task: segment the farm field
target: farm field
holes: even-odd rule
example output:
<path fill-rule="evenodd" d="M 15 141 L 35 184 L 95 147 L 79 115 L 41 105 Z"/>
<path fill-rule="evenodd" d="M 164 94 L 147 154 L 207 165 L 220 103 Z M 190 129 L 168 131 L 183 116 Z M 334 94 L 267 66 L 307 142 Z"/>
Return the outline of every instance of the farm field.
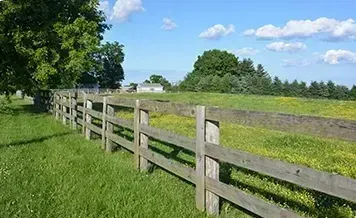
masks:
<path fill-rule="evenodd" d="M 245 127 L 226 123 L 222 123 L 220 140 L 222 145 L 264 156 L 306 166 L 320 170 L 343 175 L 352 178 L 356 178 L 356 143 L 330 139 L 326 139 L 302 135 L 286 133 L 258 128 Z M 356 119 L 356 102 L 350 102 L 288 98 L 281 98 L 250 96 L 192 93 L 182 94 L 127 94 L 116 96 L 120 97 L 167 100 L 175 102 L 206 105 L 262 111 L 270 111 L 348 119 Z M 253 193 L 269 201 L 296 211 L 302 215 L 317 217 L 356 217 L 356 205 L 322 194 L 305 189 L 255 173 L 234 167 L 228 182 L 248 192 Z M 150 125 L 164 129 L 190 137 L 195 138 L 195 119 L 168 114 L 150 113 Z M 194 165 L 194 157 L 184 151 L 175 149 L 158 142 L 152 141 L 152 145 L 177 154 L 177 158 L 190 165 Z M 118 116 L 129 119 L 133 119 L 133 111 L 123 108 L 117 111 Z"/>
<path fill-rule="evenodd" d="M 99 141 L 86 141 L 84 137 L 64 126 L 49 115 L 36 113 L 27 101 L 14 99 L 11 105 L 0 110 L 0 122 L 1 126 L 0 135 L 0 217 L 119 217 L 205 217 L 205 214 L 195 209 L 195 190 L 193 186 L 161 170 L 156 170 L 150 175 L 138 172 L 134 169 L 132 160 L 133 156 L 125 152 L 116 152 L 112 154 L 101 153 Z M 222 217 L 248 217 L 244 213 L 227 208 L 223 212 Z"/>
<path fill-rule="evenodd" d="M 274 112 L 280 112 L 304 115 L 309 115 L 335 118 L 356 120 L 356 101 L 340 101 L 332 100 L 310 99 L 287 97 L 260 96 L 248 95 L 227 94 L 211 93 L 166 93 L 162 94 L 144 93 L 137 94 L 118 94 L 117 96 L 128 98 L 155 99 L 182 103 L 206 105 L 207 106 L 218 106 L 224 108 L 233 108 L 247 110 Z"/>

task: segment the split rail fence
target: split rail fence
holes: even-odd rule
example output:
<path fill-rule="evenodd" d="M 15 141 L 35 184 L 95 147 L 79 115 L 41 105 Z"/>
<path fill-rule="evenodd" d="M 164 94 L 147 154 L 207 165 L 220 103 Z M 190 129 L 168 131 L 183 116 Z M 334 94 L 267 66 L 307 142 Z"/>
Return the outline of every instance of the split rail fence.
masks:
<path fill-rule="evenodd" d="M 150 164 L 155 164 L 176 175 L 196 185 L 196 206 L 199 210 L 206 211 L 210 214 L 219 214 L 219 197 L 223 198 L 261 217 L 301 217 L 294 212 L 277 206 L 220 181 L 219 176 L 219 162 L 224 162 L 253 171 L 309 189 L 314 190 L 352 202 L 356 202 L 356 180 L 338 175 L 320 171 L 306 167 L 264 157 L 219 145 L 219 122 L 235 123 L 243 125 L 262 127 L 270 129 L 310 135 L 319 137 L 336 138 L 351 141 L 356 141 L 356 122 L 345 120 L 274 113 L 259 112 L 180 104 L 149 100 L 138 100 L 88 94 L 79 94 L 75 92 L 55 92 L 52 99 L 46 95 L 46 100 L 51 99 L 53 107 L 49 109 L 56 118 L 76 129 L 81 127 L 86 139 L 91 139 L 93 132 L 101 136 L 102 148 L 111 153 L 114 143 L 132 152 L 134 156 L 134 166 L 139 170 L 147 170 Z M 149 112 L 157 112 L 192 117 L 196 118 L 196 138 L 194 139 L 183 136 L 161 129 L 156 128 L 149 125 Z M 178 146 L 195 153 L 196 167 L 192 168 L 167 158 L 162 155 L 151 150 L 148 145 L 149 137 Z M 115 116 L 114 106 L 134 108 L 134 120 L 121 119 Z M 114 125 L 130 129 L 134 131 L 134 142 L 130 141 L 113 133 Z M 102 111 L 93 110 L 93 103 L 99 103 L 103 104 Z M 92 123 L 92 117 L 103 121 L 101 128 Z M 80 112 L 82 119 L 78 116 Z"/>

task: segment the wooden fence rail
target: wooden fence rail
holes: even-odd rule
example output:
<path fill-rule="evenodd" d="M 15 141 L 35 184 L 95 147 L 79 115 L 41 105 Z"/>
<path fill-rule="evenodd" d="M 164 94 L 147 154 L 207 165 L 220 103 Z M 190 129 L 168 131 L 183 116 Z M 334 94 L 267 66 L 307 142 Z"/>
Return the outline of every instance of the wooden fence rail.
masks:
<path fill-rule="evenodd" d="M 316 170 L 307 167 L 276 160 L 221 146 L 219 142 L 219 134 L 220 122 L 230 122 L 250 126 L 265 127 L 276 130 L 305 134 L 321 137 L 335 138 L 352 141 L 356 141 L 356 122 L 352 121 L 306 116 L 225 109 L 210 107 L 187 105 L 159 101 L 124 99 L 106 96 L 57 91 L 51 97 L 44 95 L 47 100 L 40 103 L 52 104 L 54 117 L 75 129 L 80 125 L 83 133 L 87 139 L 91 139 L 93 132 L 101 136 L 103 149 L 111 153 L 114 143 L 134 153 L 134 166 L 141 171 L 147 170 L 150 164 L 155 164 L 196 185 L 196 207 L 211 214 L 219 214 L 219 198 L 221 197 L 246 209 L 262 217 L 300 217 L 296 213 L 267 202 L 234 187 L 221 182 L 219 178 L 219 161 L 225 162 L 304 187 L 344 199 L 356 203 L 356 180 L 342 176 Z M 190 138 L 173 133 L 169 131 L 149 126 L 149 112 L 171 113 L 196 118 L 196 135 L 195 139 Z M 154 151 L 148 147 L 149 137 L 178 146 L 195 154 L 196 167 L 192 168 L 170 159 Z M 134 121 L 115 117 L 114 106 L 134 108 Z M 120 126 L 134 131 L 134 142 L 130 141 L 112 132 L 114 126 Z M 99 103 L 103 105 L 101 112 L 93 109 L 93 103 Z M 94 119 L 101 120 L 101 127 L 93 123 Z M 81 119 L 77 114 L 82 114 Z"/>

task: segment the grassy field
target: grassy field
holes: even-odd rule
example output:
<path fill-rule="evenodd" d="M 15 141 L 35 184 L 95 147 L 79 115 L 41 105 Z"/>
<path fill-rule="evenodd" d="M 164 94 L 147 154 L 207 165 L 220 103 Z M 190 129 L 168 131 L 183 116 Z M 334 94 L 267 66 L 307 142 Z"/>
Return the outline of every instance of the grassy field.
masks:
<path fill-rule="evenodd" d="M 0 121 L 1 125 L 0 136 L 0 217 L 139 217 L 205 217 L 204 213 L 198 212 L 195 208 L 195 190 L 193 186 L 161 170 L 156 170 L 150 175 L 143 173 L 138 173 L 133 166 L 132 155 L 125 152 L 117 152 L 111 155 L 100 151 L 99 143 L 95 141 L 87 141 L 79 134 L 73 132 L 59 122 L 54 120 L 51 116 L 37 113 L 24 101 L 15 99 L 9 107 L 0 109 Z M 235 210 L 226 209 L 223 213 L 223 217 L 239 216 L 246 217 L 243 213 Z"/>
<path fill-rule="evenodd" d="M 285 133 L 263 129 L 246 127 L 225 123 L 221 123 L 221 141 L 223 145 L 265 156 L 307 166 L 316 169 L 346 176 L 356 179 L 356 143 L 347 142 L 338 140 L 324 139 L 302 135 Z M 185 103 L 197 104 L 262 111 L 272 111 L 349 119 L 356 119 L 356 102 L 350 102 L 288 98 L 281 98 L 250 96 L 194 93 L 187 93 L 183 94 L 132 94 L 118 95 L 122 97 L 148 99 L 157 99 Z M 276 204 L 294 210 L 303 215 L 315 217 L 356 217 L 356 205 L 329 196 L 314 192 L 277 180 L 238 168 L 234 168 L 227 182 Z M 150 125 L 175 132 L 190 137 L 195 137 L 195 120 L 191 118 L 153 113 L 150 116 Z M 167 151 L 177 153 L 177 158 L 190 165 L 194 166 L 194 158 L 190 155 L 183 151 L 168 147 L 161 143 L 153 141 L 151 144 Z M 118 116 L 129 119 L 133 118 L 132 110 L 122 109 L 117 112 Z"/>
<path fill-rule="evenodd" d="M 84 140 L 82 136 L 72 132 L 49 116 L 33 113 L 23 101 L 15 100 L 9 109 L 0 113 L 0 122 L 6 124 L 0 134 L 0 185 L 5 191 L 0 193 L 0 217 L 28 217 L 29 213 L 36 217 L 112 217 L 201 217 L 205 215 L 195 210 L 194 195 L 194 187 L 159 169 L 151 175 L 137 173 L 133 168 L 132 155 L 122 151 L 109 155 L 99 151 L 99 142 Z M 265 156 L 311 167 L 317 169 L 356 178 L 356 143 L 285 133 L 222 123 L 221 128 L 221 141 L 223 145 Z M 356 216 L 356 205 L 351 203 L 265 176 L 238 168 L 233 168 L 223 163 L 221 164 L 222 180 L 273 203 L 295 211 L 299 214 L 314 217 L 347 217 L 351 218 Z M 353 119 L 356 112 L 355 102 L 346 102 L 282 98 L 231 95 L 186 93 L 186 94 L 135 95 L 129 94 L 120 96 L 125 97 L 159 99 L 185 103 L 212 105 L 222 107 L 282 112 Z M 195 138 L 195 119 L 156 113 L 150 113 L 150 125 Z M 194 155 L 176 147 L 150 139 L 150 147 L 159 150 L 167 156 L 194 167 Z M 249 217 L 249 215 L 224 201 L 221 217 Z M 133 114 L 131 109 L 117 108 L 117 116 L 132 119 Z M 130 139 L 133 133 L 124 129 L 117 129 L 117 133 Z"/>
<path fill-rule="evenodd" d="M 250 95 L 223 94 L 213 93 L 171 93 L 163 94 L 142 93 L 138 94 L 119 94 L 118 96 L 130 98 L 132 97 L 136 97 L 144 99 L 154 99 L 165 100 L 183 103 L 217 106 L 225 108 L 232 108 L 248 110 L 274 112 L 281 112 L 297 114 L 309 115 L 356 120 L 356 101 L 347 101 L 325 100 L 308 99 L 287 97 L 258 96 Z"/>

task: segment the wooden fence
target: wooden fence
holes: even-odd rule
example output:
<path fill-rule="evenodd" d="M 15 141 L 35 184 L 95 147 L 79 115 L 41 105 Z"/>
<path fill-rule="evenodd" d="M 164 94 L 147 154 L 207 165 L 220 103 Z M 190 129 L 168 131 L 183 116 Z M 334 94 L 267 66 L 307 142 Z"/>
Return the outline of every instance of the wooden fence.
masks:
<path fill-rule="evenodd" d="M 219 122 L 227 122 L 250 126 L 265 127 L 270 129 L 352 141 L 356 141 L 356 122 L 352 121 L 306 116 L 299 116 L 286 114 L 258 112 L 179 104 L 159 101 L 126 99 L 107 96 L 74 93 L 68 92 L 54 92 L 52 116 L 76 129 L 80 126 L 86 139 L 91 139 L 93 132 L 101 136 L 102 148 L 109 152 L 113 150 L 113 142 L 134 153 L 134 164 L 137 169 L 143 171 L 148 169 L 149 164 L 155 164 L 176 175 L 196 185 L 196 206 L 199 210 L 206 211 L 210 214 L 219 214 L 219 197 L 223 198 L 261 217 L 301 217 L 292 211 L 274 205 L 227 184 L 219 180 L 219 162 L 224 162 L 295 184 L 308 189 L 314 190 L 356 203 L 356 180 L 338 175 L 320 171 L 303 166 L 297 165 L 252 154 L 220 145 L 219 140 Z M 169 113 L 196 118 L 196 138 L 194 139 L 183 136 L 161 129 L 156 128 L 149 125 L 149 112 Z M 167 158 L 147 147 L 149 137 L 178 146 L 195 153 L 196 168 L 192 168 Z M 120 106 L 134 109 L 134 121 L 115 117 L 114 106 Z M 125 127 L 134 131 L 134 142 L 130 141 L 113 133 L 113 125 Z M 103 103 L 102 111 L 92 110 L 93 103 Z M 91 122 L 93 117 L 102 121 L 101 128 Z M 82 113 L 82 120 L 77 114 Z"/>

